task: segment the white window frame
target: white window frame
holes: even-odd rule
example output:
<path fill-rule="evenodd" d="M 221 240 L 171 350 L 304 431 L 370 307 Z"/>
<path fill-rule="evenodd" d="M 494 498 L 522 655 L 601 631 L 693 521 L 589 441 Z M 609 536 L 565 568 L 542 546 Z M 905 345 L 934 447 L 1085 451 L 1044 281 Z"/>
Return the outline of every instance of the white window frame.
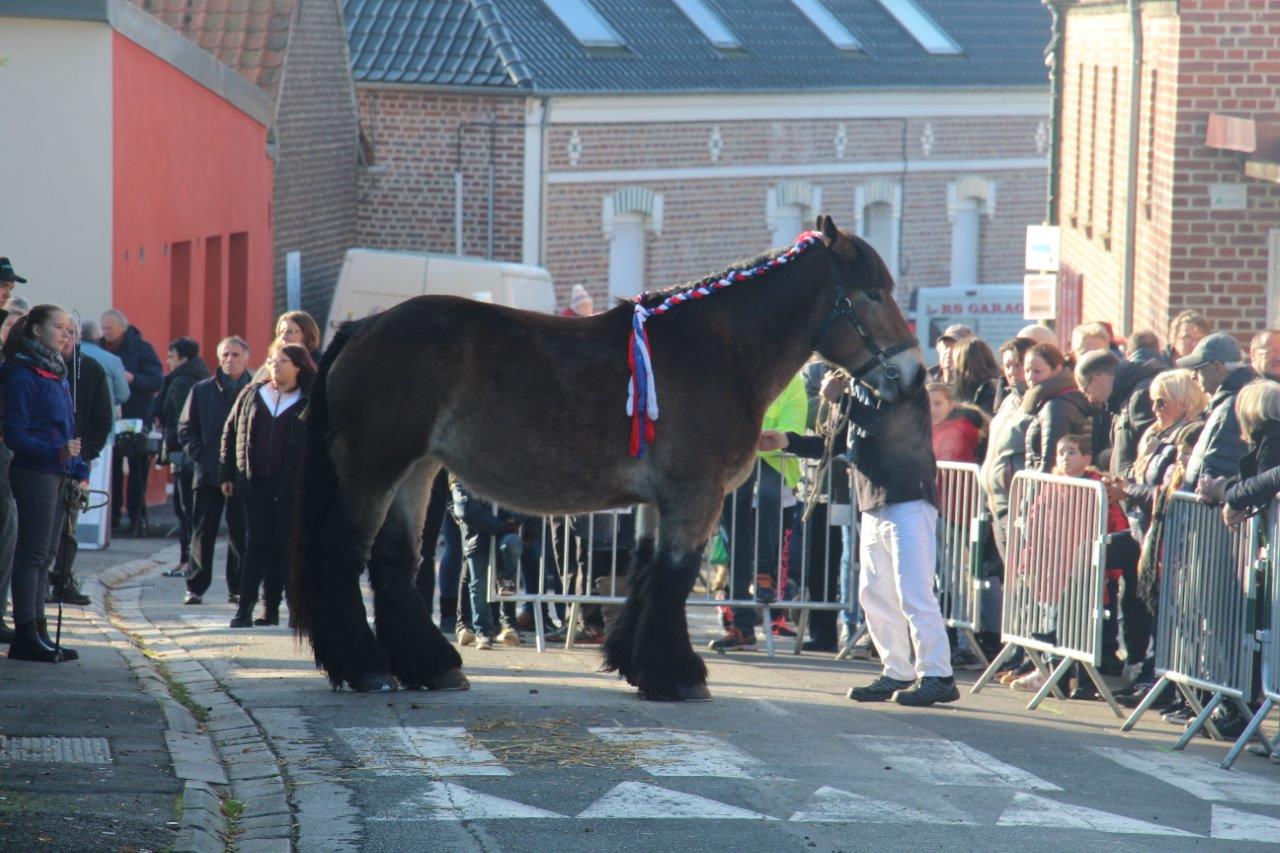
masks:
<path fill-rule="evenodd" d="M 927 52 L 934 55 L 955 55 L 962 54 L 964 49 L 913 0 L 879 0 L 880 5 Z"/>
<path fill-rule="evenodd" d="M 859 51 L 863 49 L 861 43 L 835 16 L 820 0 L 791 0 L 792 4 L 838 49 L 845 51 Z"/>
<path fill-rule="evenodd" d="M 766 197 L 766 224 L 771 234 L 773 246 L 790 245 L 792 240 L 807 227 L 811 227 L 817 212 L 822 209 L 822 193 L 821 188 L 803 180 L 779 182 L 768 190 Z M 798 218 L 799 228 L 793 227 Z"/>
<path fill-rule="evenodd" d="M 860 184 L 855 189 L 856 234 L 866 239 L 866 210 L 871 204 L 884 203 L 890 205 L 893 215 L 891 245 L 887 254 L 881 251 L 882 257 L 892 276 L 897 279 L 899 272 L 898 264 L 901 238 L 902 188 L 900 184 L 889 179 L 879 178 Z M 881 247 L 876 247 L 879 252 Z"/>
<path fill-rule="evenodd" d="M 646 280 L 645 257 L 645 231 L 661 234 L 663 211 L 663 196 L 643 187 L 623 187 L 602 198 L 602 224 L 605 237 L 610 243 L 608 294 L 610 298 L 632 298 L 645 289 Z M 626 251 L 633 255 L 638 254 L 638 258 L 625 258 L 628 270 L 638 269 L 638 287 L 633 287 L 633 282 L 629 280 L 624 284 L 617 273 L 615 264 L 619 253 Z M 639 234 L 639 246 L 632 248 L 626 244 Z"/>
<path fill-rule="evenodd" d="M 741 42 L 717 12 L 712 9 L 702 0 L 672 0 L 672 2 L 714 47 L 721 49 L 737 49 L 742 47 Z"/>
<path fill-rule="evenodd" d="M 585 47 L 623 47 L 626 43 L 618 32 L 588 0 L 542 0 L 545 6 L 569 31 L 577 41 Z"/>

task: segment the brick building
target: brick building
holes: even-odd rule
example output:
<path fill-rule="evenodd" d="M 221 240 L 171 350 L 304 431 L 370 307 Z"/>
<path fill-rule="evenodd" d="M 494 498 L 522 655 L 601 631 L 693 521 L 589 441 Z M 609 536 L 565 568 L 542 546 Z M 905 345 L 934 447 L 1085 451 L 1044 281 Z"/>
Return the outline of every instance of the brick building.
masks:
<path fill-rule="evenodd" d="M 274 310 L 280 312 L 286 307 L 286 254 L 297 250 L 301 257 L 301 307 L 323 320 L 346 249 L 355 243 L 357 185 L 358 125 L 340 0 L 131 0 L 235 70 L 268 94 L 271 104 L 269 142 L 274 169 L 271 215 L 274 235 L 273 268 Z"/>
<path fill-rule="evenodd" d="M 1280 71 L 1280 3 L 1257 0 L 1144 0 L 1138 3 L 1054 0 L 1062 24 L 1060 158 L 1053 213 L 1062 229 L 1059 319 L 1068 325 L 1079 317 L 1110 321 L 1119 332 L 1147 328 L 1164 334 L 1169 319 L 1183 309 L 1202 310 L 1218 327 L 1242 336 L 1277 322 L 1280 306 Z"/>
<path fill-rule="evenodd" d="M 345 0 L 361 127 L 363 159 L 358 239 L 363 246 L 465 253 L 547 266 L 562 300 L 580 282 L 602 300 L 693 278 L 792 238 L 824 211 L 880 248 L 904 287 L 1020 282 L 1025 224 L 1043 218 L 1049 101 L 1043 53 L 1050 17 L 1040 5 L 1020 0 L 376 0 Z"/>

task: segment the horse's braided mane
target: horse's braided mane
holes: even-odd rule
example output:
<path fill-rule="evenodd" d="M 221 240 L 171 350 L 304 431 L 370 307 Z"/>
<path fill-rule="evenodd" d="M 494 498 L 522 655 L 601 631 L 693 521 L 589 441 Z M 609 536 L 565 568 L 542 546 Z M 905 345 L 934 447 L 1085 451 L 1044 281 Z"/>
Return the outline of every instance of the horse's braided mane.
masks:
<path fill-rule="evenodd" d="M 721 272 L 693 281 L 659 290 L 644 292 L 638 298 L 646 308 L 655 307 L 674 294 L 691 290 L 720 280 L 735 272 L 754 268 L 774 259 L 788 251 L 791 247 L 774 248 L 756 257 L 737 261 Z M 633 301 L 627 300 L 623 304 L 632 305 Z"/>

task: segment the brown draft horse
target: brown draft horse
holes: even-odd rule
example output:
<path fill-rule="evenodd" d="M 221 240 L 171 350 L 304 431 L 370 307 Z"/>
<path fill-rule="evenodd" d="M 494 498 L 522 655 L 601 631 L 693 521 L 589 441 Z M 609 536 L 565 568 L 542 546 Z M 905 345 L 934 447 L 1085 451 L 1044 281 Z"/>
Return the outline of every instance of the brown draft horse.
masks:
<path fill-rule="evenodd" d="M 395 688 L 459 689 L 467 687 L 458 652 L 435 626 L 413 583 L 431 483 L 442 465 L 501 506 L 532 514 L 574 514 L 623 505 L 641 506 L 627 604 L 604 644 L 605 669 L 617 672 L 649 699 L 708 699 L 705 663 L 691 647 L 684 607 L 726 493 L 745 479 L 753 463 L 764 411 L 814 351 L 852 373 L 887 402 L 920 389 L 924 368 L 917 342 L 893 299 L 891 274 L 872 247 L 823 216 L 817 222 L 824 238 L 769 273 L 651 319 L 648 329 L 661 408 L 656 441 L 641 460 L 628 455 L 630 420 L 625 413 L 628 339 L 634 307 L 627 302 L 592 318 L 556 318 L 453 297 L 420 297 L 341 328 L 323 358 L 310 406 L 300 520 L 293 538 L 293 607 L 298 635 L 310 638 L 316 661 L 335 687 L 381 691 Z M 358 582 L 367 564 L 373 588 L 376 634 L 368 624 Z M 645 305 L 657 305 L 667 294 L 649 294 Z M 778 253 L 733 268 L 745 270 Z"/>

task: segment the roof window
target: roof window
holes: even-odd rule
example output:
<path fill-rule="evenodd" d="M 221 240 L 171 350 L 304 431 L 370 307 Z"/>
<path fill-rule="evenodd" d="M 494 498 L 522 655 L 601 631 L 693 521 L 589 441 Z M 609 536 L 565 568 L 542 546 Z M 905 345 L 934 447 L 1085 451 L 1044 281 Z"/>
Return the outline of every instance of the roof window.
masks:
<path fill-rule="evenodd" d="M 842 24 L 835 17 L 820 0 L 791 0 L 794 6 L 809 19 L 836 48 L 847 51 L 860 51 L 862 46 L 849 30 Z"/>
<path fill-rule="evenodd" d="M 710 8 L 704 0 L 671 0 L 674 4 L 694 25 L 714 47 L 722 49 L 734 49 L 741 48 L 741 43 L 716 12 Z"/>
<path fill-rule="evenodd" d="M 879 0 L 881 6 L 930 54 L 951 55 L 964 53 L 961 48 L 914 0 Z"/>
<path fill-rule="evenodd" d="M 584 47 L 593 48 L 623 47 L 625 43 L 618 33 L 593 6 L 588 0 L 542 0 L 546 6 Z"/>

